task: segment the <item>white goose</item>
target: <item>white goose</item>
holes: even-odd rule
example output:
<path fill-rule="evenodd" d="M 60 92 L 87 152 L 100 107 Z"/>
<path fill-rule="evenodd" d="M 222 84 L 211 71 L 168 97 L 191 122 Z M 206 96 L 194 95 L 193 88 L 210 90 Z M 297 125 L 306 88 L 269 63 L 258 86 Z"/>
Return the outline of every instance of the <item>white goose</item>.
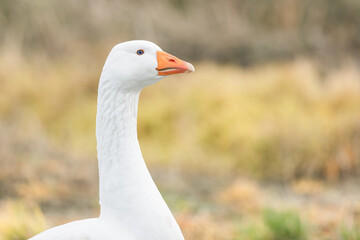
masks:
<path fill-rule="evenodd" d="M 141 240 L 179 240 L 184 238 L 179 227 L 162 197 L 151 177 L 142 156 L 137 137 L 137 113 L 139 96 L 141 89 L 158 81 L 165 76 L 173 74 L 194 71 L 193 65 L 164 52 L 154 43 L 141 40 L 135 40 L 116 45 L 111 51 L 105 63 L 100 79 L 98 94 L 98 105 L 96 129 L 100 186 L 100 202 L 101 212 L 98 218 L 81 220 L 62 225 L 45 231 L 35 236 L 31 240 Z"/>

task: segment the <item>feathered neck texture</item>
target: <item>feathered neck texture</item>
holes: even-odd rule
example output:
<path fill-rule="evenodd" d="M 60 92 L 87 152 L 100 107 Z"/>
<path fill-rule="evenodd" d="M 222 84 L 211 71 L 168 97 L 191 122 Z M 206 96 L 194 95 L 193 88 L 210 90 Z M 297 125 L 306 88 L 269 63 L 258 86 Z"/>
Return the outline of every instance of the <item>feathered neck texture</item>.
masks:
<path fill-rule="evenodd" d="M 125 90 L 115 87 L 108 82 L 100 80 L 98 98 L 98 108 L 96 124 L 96 131 L 100 187 L 99 188 L 101 212 L 100 219 L 114 223 L 138 239 L 160 240 L 164 239 L 183 239 L 181 231 L 167 206 L 153 181 L 143 159 L 137 137 L 137 113 L 140 90 Z"/>
<path fill-rule="evenodd" d="M 117 88 L 111 85 L 107 82 L 100 82 L 98 97 L 98 108 L 96 124 L 96 130 L 99 172 L 100 188 L 100 204 L 102 208 L 102 215 L 107 207 L 114 208 L 120 207 L 122 197 L 117 199 L 113 196 L 126 194 L 126 189 L 134 188 L 133 184 L 137 182 L 134 178 L 141 177 L 136 174 L 142 174 L 147 172 L 143 165 L 143 161 L 137 138 L 137 110 L 140 91 L 126 91 Z M 138 171 L 144 171 L 141 173 Z"/>

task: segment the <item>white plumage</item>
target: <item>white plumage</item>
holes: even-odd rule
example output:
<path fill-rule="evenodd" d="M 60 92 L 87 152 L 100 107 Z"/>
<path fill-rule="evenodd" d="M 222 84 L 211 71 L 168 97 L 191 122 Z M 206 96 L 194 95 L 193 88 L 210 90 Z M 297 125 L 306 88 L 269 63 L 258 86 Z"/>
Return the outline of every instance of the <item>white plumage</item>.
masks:
<path fill-rule="evenodd" d="M 96 123 L 96 130 L 100 184 L 99 188 L 101 212 L 99 218 L 76 221 L 53 228 L 34 236 L 31 240 L 146 240 L 179 240 L 184 239 L 179 227 L 152 179 L 142 156 L 137 137 L 137 112 L 139 96 L 141 89 L 156 82 L 165 76 L 178 73 L 194 71 L 194 66 L 162 51 L 156 44 L 147 41 L 137 40 L 122 43 L 115 46 L 110 53 L 106 61 L 101 75 L 98 92 L 98 109 Z"/>

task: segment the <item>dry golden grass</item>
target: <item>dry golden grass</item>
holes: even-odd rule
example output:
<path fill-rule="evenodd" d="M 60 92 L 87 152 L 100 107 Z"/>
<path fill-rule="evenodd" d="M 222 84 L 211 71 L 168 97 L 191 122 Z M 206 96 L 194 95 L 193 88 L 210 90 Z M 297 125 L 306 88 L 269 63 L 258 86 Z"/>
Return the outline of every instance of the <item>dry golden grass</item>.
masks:
<path fill-rule="evenodd" d="M 218 198 L 221 203 L 233 208 L 232 211 L 239 213 L 237 214 L 259 212 L 263 206 L 262 199 L 265 197 L 261 193 L 260 188 L 254 182 L 247 180 L 243 180 L 237 179 L 233 184 L 221 191 Z"/>
<path fill-rule="evenodd" d="M 270 179 L 289 180 L 300 176 L 323 177 L 336 180 L 347 174 L 357 174 L 359 167 L 360 110 L 359 103 L 360 97 L 359 74 L 355 67 L 348 66 L 322 77 L 309 61 L 298 61 L 291 64 L 269 65 L 252 69 L 240 69 L 235 67 L 208 65 L 199 65 L 196 73 L 183 79 L 167 80 L 145 90 L 140 106 L 139 132 L 145 155 L 151 160 L 166 162 L 170 160 L 186 167 L 227 172 L 231 169 L 253 176 Z"/>
<path fill-rule="evenodd" d="M 16 202 L 9 202 L 2 203 L 0 207 L 0 240 L 24 240 L 42 231 L 46 226 L 45 218 L 41 211 L 39 207 L 34 206 L 30 206 L 25 203 L 20 201 Z"/>
<path fill-rule="evenodd" d="M 144 90 L 141 98 L 139 110 L 139 135 L 144 154 L 150 163 L 171 165 L 186 168 L 227 173 L 230 170 L 265 179 L 289 180 L 299 177 L 320 177 L 335 181 L 344 176 L 359 173 L 360 142 L 360 75 L 357 69 L 350 64 L 322 75 L 310 61 L 299 60 L 293 63 L 266 66 L 247 69 L 209 64 L 199 64 L 194 74 L 167 79 Z M 1 81 L 3 92 L 0 98 L 1 125 L 4 130 L 10 125 L 14 125 L 14 132 L 8 133 L 21 139 L 38 138 L 63 147 L 64 153 L 95 157 L 95 145 L 94 128 L 95 124 L 97 79 L 101 68 L 89 70 L 79 62 L 79 66 L 75 67 L 66 63 L 60 63 L 52 65 L 20 64 L 22 71 L 14 71 L 14 66 L 3 59 L 1 69 Z"/>

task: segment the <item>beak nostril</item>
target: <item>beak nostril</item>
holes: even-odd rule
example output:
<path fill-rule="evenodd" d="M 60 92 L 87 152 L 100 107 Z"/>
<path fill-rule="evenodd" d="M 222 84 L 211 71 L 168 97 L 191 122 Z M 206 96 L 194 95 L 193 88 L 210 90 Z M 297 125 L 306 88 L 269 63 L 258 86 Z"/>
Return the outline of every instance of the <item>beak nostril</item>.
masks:
<path fill-rule="evenodd" d="M 176 60 L 171 58 L 168 60 L 171 62 L 176 62 Z"/>

